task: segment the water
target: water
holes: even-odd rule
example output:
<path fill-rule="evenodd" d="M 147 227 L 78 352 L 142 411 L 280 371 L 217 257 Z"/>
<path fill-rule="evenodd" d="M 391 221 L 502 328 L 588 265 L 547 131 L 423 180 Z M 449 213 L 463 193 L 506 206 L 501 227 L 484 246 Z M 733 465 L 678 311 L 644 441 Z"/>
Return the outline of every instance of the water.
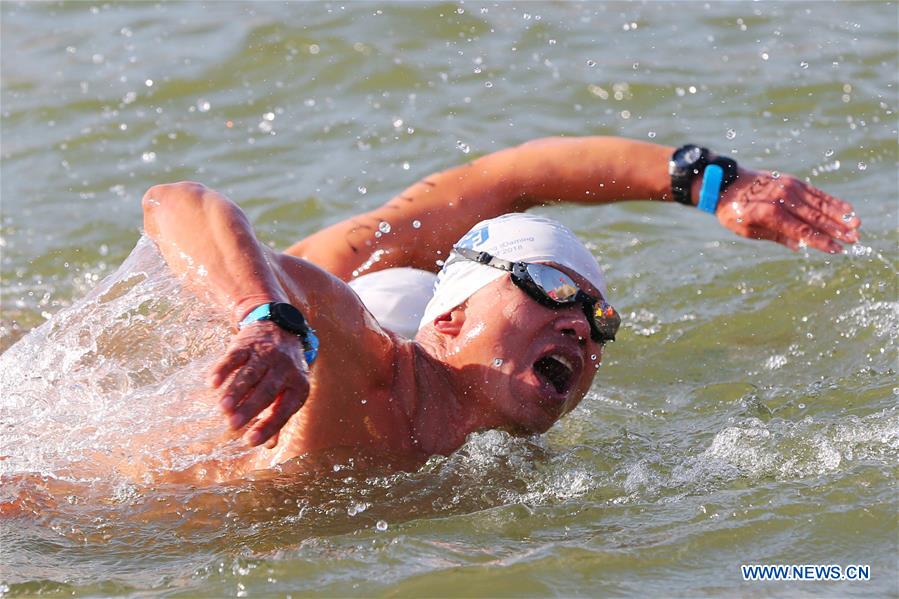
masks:
<path fill-rule="evenodd" d="M 316 595 L 649 595 L 772 594 L 897 595 L 896 475 L 899 450 L 896 272 L 897 7 L 894 3 L 658 4 L 219 4 L 2 4 L 2 272 L 2 349 L 68 306 L 68 313 L 2 356 L 4 473 L 34 472 L 5 482 L 2 497 L 20 496 L 28 512 L 0 524 L 0 594 L 225 596 Z M 864 224 L 861 247 L 837 258 L 738 239 L 695 210 L 635 203 L 546 209 L 588 241 L 605 267 L 624 324 L 583 404 L 541 439 L 514 439 L 496 432 L 475 436 L 460 451 L 411 473 L 365 473 L 349 462 L 328 477 L 314 475 L 316 463 L 299 463 L 247 480 L 197 486 L 129 480 L 126 461 L 159 457 L 158 470 L 198 465 L 166 463 L 158 450 L 220 434 L 219 423 L 201 400 L 167 437 L 148 416 L 203 389 L 189 374 L 227 340 L 223 324 L 190 309 L 198 302 L 139 251 L 131 265 L 147 277 L 117 279 L 123 296 L 88 293 L 130 254 L 140 236 L 140 197 L 151 183 L 198 179 L 237 199 L 265 242 L 281 248 L 329 223 L 378 205 L 423 175 L 535 137 L 582 134 L 622 135 L 672 145 L 698 140 L 747 164 L 792 173 L 853 202 Z M 740 563 L 872 564 L 869 583 L 743 583 Z M 122 429 L 136 432 L 127 449 L 110 445 Z M 78 463 L 103 470 L 104 478 L 78 470 Z M 74 419 L 53 406 L 83 410 Z M 72 430 L 68 445 L 51 433 Z"/>

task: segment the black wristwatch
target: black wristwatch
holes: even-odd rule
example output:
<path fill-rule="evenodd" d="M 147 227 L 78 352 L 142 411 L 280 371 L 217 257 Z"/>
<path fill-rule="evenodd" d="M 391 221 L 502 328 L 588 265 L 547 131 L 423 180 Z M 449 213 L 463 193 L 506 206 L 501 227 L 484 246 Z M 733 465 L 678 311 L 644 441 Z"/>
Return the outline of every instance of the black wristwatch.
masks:
<path fill-rule="evenodd" d="M 265 320 L 270 320 L 281 328 L 298 336 L 303 346 L 307 363 L 310 367 L 318 355 L 319 342 L 314 330 L 310 328 L 300 310 L 288 303 L 272 302 L 258 306 L 243 318 L 238 325 L 240 329 L 254 322 Z"/>
<path fill-rule="evenodd" d="M 703 173 L 709 164 L 715 164 L 723 168 L 724 174 L 720 190 L 723 191 L 737 179 L 738 164 L 732 159 L 715 155 L 705 148 L 691 144 L 687 144 L 675 150 L 669 162 L 669 173 L 671 177 L 671 187 L 673 199 L 678 202 L 687 205 L 693 205 L 691 190 L 693 179 Z"/>

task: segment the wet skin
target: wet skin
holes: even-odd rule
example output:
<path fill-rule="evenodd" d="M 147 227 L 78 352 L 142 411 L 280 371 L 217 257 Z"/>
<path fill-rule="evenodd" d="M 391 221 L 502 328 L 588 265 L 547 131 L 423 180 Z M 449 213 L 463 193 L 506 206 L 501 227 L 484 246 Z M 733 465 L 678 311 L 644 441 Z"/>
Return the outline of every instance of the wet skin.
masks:
<path fill-rule="evenodd" d="M 582 399 L 594 375 L 602 350 L 590 340 L 585 316 L 577 306 L 553 311 L 534 302 L 504 276 L 420 331 L 414 343 L 382 330 L 345 283 L 375 250 L 382 253 L 370 271 L 401 265 L 436 270 L 436 262 L 475 222 L 509 212 L 565 201 L 592 205 L 630 199 L 671 200 L 667 162 L 673 148 L 615 138 L 591 137 L 540 140 L 489 155 L 423 179 L 380 208 L 332 226 L 278 254 L 257 241 L 245 214 L 229 199 L 195 182 L 153 186 L 144 197 L 144 225 L 170 266 L 209 299 L 210 309 L 226 310 L 234 324 L 260 303 L 286 300 L 301 309 L 322 338 L 321 355 L 311 371 L 305 365 L 298 339 L 270 323 L 255 324 L 235 333 L 230 347 L 209 374 L 209 384 L 218 393 L 221 412 L 250 445 L 268 445 L 251 456 L 246 468 L 270 466 L 308 451 L 347 446 L 355 451 L 423 457 L 455 451 L 471 431 L 495 427 L 525 433 L 544 431 Z M 795 249 L 804 245 L 832 253 L 857 240 L 860 222 L 850 205 L 792 177 L 742 169 L 736 182 L 723 193 L 716 214 L 723 226 L 748 237 L 773 240 Z M 382 220 L 392 225 L 391 235 L 373 236 Z"/>

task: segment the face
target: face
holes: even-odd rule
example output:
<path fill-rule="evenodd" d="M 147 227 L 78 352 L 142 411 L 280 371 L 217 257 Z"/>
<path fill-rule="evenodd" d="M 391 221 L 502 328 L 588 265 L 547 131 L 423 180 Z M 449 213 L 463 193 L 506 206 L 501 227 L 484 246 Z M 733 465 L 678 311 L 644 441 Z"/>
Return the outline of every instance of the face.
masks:
<path fill-rule="evenodd" d="M 541 305 L 513 284 L 510 277 L 505 275 L 471 296 L 463 307 L 465 318 L 460 331 L 450 344 L 447 361 L 462 366 L 461 370 L 472 380 L 471 388 L 476 390 L 486 412 L 496 419 L 491 425 L 522 433 L 544 432 L 560 417 L 575 407 L 587 392 L 601 360 L 602 346 L 590 339 L 590 327 L 580 303 L 556 310 Z M 598 291 L 577 275 L 559 266 L 586 292 L 598 298 Z"/>

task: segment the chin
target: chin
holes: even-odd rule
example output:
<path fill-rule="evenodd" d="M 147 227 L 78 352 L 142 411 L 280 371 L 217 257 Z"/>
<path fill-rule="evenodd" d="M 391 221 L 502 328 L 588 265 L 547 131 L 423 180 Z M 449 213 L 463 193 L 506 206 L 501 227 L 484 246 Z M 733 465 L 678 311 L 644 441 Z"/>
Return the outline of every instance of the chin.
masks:
<path fill-rule="evenodd" d="M 508 432 L 522 436 L 545 433 L 555 424 L 564 412 L 561 406 L 553 403 L 549 403 L 532 389 L 528 389 L 524 392 L 512 394 L 509 400 L 508 409 L 503 411 L 507 423 L 504 427 Z"/>

